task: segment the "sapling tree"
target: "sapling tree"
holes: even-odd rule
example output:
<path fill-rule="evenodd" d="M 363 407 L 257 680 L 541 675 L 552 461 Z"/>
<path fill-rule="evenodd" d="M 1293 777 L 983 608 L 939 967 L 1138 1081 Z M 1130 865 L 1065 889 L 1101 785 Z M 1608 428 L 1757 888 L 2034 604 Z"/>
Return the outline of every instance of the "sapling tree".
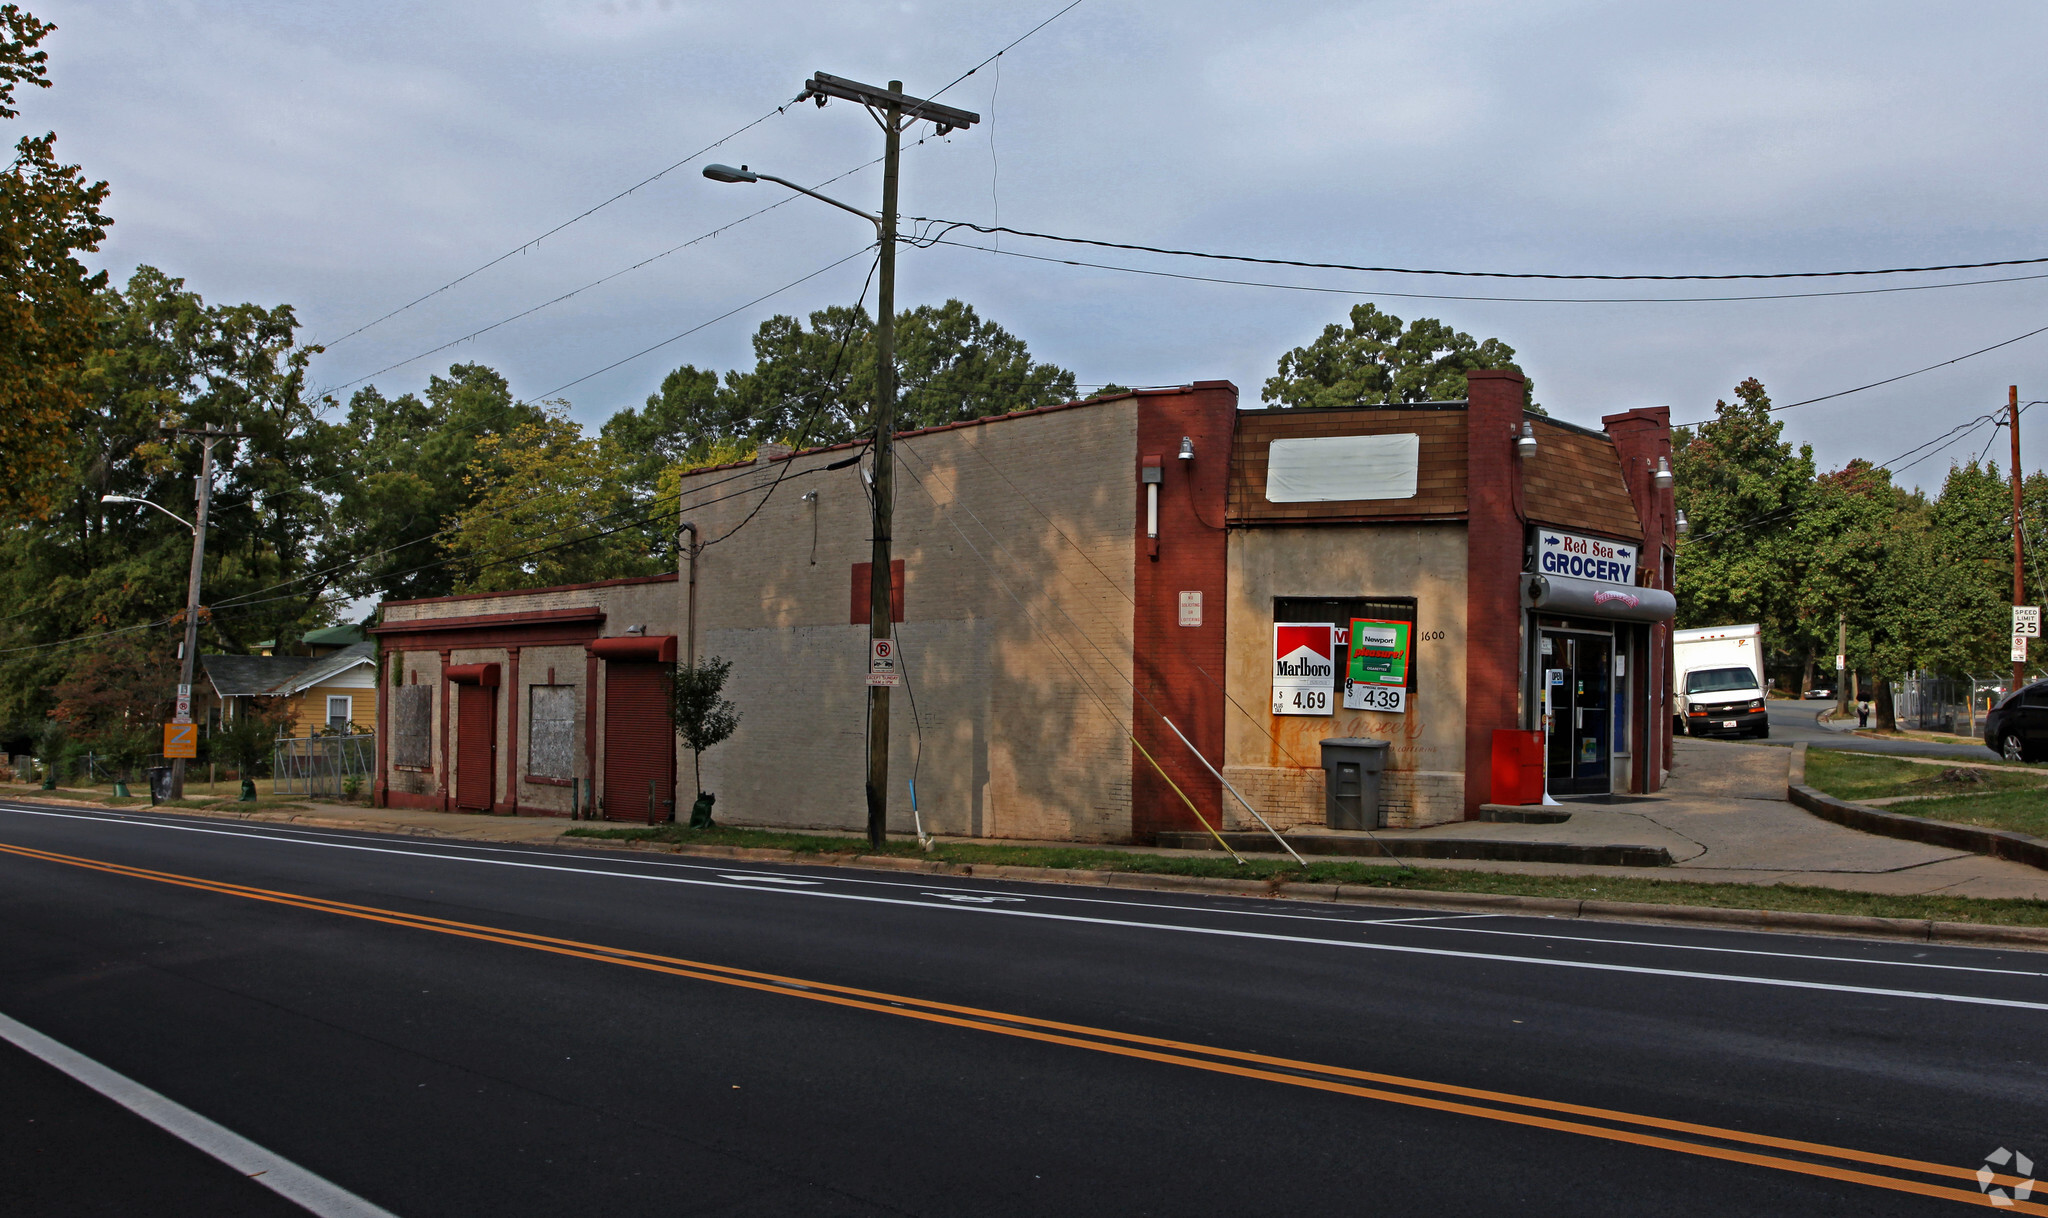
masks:
<path fill-rule="evenodd" d="M 732 665 L 730 661 L 713 655 L 701 661 L 678 661 L 670 682 L 670 715 L 678 736 L 693 753 L 693 784 L 698 792 L 691 819 L 692 828 L 709 827 L 713 796 L 702 790 L 701 753 L 729 738 L 739 725 L 740 713 L 735 704 L 721 695 Z"/>

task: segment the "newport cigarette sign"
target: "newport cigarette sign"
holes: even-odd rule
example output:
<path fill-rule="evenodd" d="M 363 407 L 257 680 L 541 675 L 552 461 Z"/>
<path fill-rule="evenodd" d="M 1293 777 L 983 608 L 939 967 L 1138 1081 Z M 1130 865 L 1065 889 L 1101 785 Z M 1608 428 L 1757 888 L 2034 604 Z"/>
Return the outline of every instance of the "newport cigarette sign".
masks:
<path fill-rule="evenodd" d="M 1327 623 L 1276 623 L 1274 628 L 1273 715 L 1329 715 L 1333 713 L 1333 694 L 1336 687 L 1335 628 Z"/>

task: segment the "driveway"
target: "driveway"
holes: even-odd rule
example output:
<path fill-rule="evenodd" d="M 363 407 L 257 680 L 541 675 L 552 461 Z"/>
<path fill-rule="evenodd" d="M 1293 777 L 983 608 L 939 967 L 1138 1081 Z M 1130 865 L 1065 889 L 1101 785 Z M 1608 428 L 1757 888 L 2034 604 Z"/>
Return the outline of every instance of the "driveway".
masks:
<path fill-rule="evenodd" d="M 1817 723 L 1819 715 L 1834 708 L 1833 702 L 1772 699 L 1768 706 L 1773 744 L 1807 743 L 1811 748 L 1830 748 L 1884 754 L 1940 757 L 1979 761 L 1996 760 L 1995 755 L 1982 744 L 1960 745 L 1870 738 L 1856 735 L 1843 726 Z"/>

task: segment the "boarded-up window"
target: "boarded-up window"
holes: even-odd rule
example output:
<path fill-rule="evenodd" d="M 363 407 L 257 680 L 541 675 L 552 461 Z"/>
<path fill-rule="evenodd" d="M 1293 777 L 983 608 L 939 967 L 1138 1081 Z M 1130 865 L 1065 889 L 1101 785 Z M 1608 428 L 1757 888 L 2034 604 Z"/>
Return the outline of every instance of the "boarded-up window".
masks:
<path fill-rule="evenodd" d="M 530 687 L 529 750 L 527 773 L 532 777 L 568 779 L 574 777 L 574 731 L 576 686 L 566 685 L 535 685 Z"/>
<path fill-rule="evenodd" d="M 1269 445 L 1266 496 L 1272 503 L 1353 501 L 1414 498 L 1417 492 L 1420 444 L 1417 433 L 1274 439 Z"/>
<path fill-rule="evenodd" d="M 392 714 L 390 756 L 395 767 L 424 770 L 431 768 L 430 747 L 433 685 L 407 685 L 391 691 L 390 698 Z"/>

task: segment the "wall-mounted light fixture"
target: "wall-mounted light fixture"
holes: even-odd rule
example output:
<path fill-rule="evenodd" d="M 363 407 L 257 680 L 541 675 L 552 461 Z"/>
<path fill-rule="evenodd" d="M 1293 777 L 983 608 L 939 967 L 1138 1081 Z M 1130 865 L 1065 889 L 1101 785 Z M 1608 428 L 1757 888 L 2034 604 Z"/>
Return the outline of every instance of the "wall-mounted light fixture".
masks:
<path fill-rule="evenodd" d="M 1667 458 L 1660 455 L 1657 459 L 1656 469 L 1653 475 L 1653 486 L 1659 491 L 1672 489 L 1675 480 Z"/>
<path fill-rule="evenodd" d="M 1159 456 L 1145 456 L 1141 470 L 1141 477 L 1146 493 L 1146 524 L 1149 556 L 1156 558 L 1158 551 L 1159 523 L 1159 492 L 1163 477 L 1163 469 Z"/>
<path fill-rule="evenodd" d="M 1531 459 L 1536 455 L 1538 448 L 1538 443 L 1533 433 L 1533 425 L 1525 420 L 1522 424 L 1520 435 L 1515 442 L 1516 455 L 1523 460 Z"/>
<path fill-rule="evenodd" d="M 1675 529 L 1677 534 L 1681 536 L 1688 535 L 1690 530 L 1689 522 L 1683 510 L 1679 509 L 1676 514 Z"/>
<path fill-rule="evenodd" d="M 1195 458 L 1194 447 L 1191 437 L 1183 436 L 1181 440 L 1178 455 L 1178 460 L 1191 461 Z"/>

